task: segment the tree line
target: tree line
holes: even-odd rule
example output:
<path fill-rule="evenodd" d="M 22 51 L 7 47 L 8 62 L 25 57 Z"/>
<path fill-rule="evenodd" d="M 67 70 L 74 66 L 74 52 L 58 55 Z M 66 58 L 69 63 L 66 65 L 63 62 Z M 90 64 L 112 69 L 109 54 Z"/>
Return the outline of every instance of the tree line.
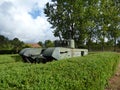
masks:
<path fill-rule="evenodd" d="M 97 48 L 101 48 L 101 50 L 105 50 L 105 48 L 109 46 L 114 48 L 114 52 L 118 46 L 119 46 L 120 41 L 118 39 L 120 36 L 120 0 L 50 0 L 52 1 L 47 3 L 45 9 L 44 7 L 44 12 L 46 16 L 48 21 L 52 26 L 53 27 L 50 27 L 54 29 L 54 33 L 53 31 L 55 37 L 59 37 L 61 41 L 63 39 L 67 39 L 71 38 L 74 39 L 76 43 L 76 47 L 80 48 L 86 46 L 89 50 L 93 49 L 93 46 Z"/>
<path fill-rule="evenodd" d="M 12 39 L 14 40 L 9 40 L 9 39 L 2 35 L 0 35 L 0 55 L 2 53 L 6 54 L 4 53 L 19 53 L 20 50 L 24 48 L 31 48 L 31 46 L 22 41 L 17 38 Z M 49 40 L 45 40 L 43 43 L 42 41 L 36 42 L 42 47 L 40 48 L 45 48 L 54 47 L 54 41 Z M 91 45 L 91 51 L 94 51 L 92 50 L 97 51 L 103 50 L 101 48 L 101 43 L 91 42 L 92 47 Z M 112 46 L 113 48 L 112 43 L 110 40 L 109 42 L 105 42 L 104 46 L 106 47 L 105 50 L 112 50 L 113 49 Z M 117 46 L 118 49 L 120 49 L 120 41 L 118 41 Z M 87 48 L 88 45 L 87 44 L 82 47 L 80 48 Z"/>
<path fill-rule="evenodd" d="M 11 52 L 16 53 L 20 51 L 18 50 L 21 50 L 23 48 L 24 44 L 24 42 L 19 40 L 18 38 L 14 38 L 13 40 L 9 40 L 8 38 L 2 35 L 0 35 L 0 48 L 1 54 L 3 52 L 4 54 L 3 50 L 4 51 L 7 53 L 8 51 L 8 53 Z M 10 50 L 11 51 L 9 51 L 9 50 Z"/>
<path fill-rule="evenodd" d="M 3 54 L 8 53 L 18 53 L 21 49 L 26 48 L 30 48 L 33 46 L 28 45 L 28 44 L 20 40 L 18 39 L 20 38 L 15 38 L 11 40 L 4 36 L 5 35 L 0 35 L 0 54 L 5 53 Z M 41 46 L 41 48 L 47 47 L 45 48 L 50 47 L 54 47 L 54 45 L 53 41 L 49 40 L 45 40 L 45 42 L 39 41 L 40 42 L 36 42 Z"/>

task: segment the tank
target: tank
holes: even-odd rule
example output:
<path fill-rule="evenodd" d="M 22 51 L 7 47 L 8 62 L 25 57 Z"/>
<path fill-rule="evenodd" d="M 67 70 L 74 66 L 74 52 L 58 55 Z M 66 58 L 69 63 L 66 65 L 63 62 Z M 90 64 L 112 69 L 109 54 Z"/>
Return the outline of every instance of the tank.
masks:
<path fill-rule="evenodd" d="M 42 62 L 44 63 L 55 60 L 60 60 L 74 57 L 83 56 L 87 55 L 88 53 L 88 49 L 76 49 L 75 46 L 74 40 L 70 39 L 71 40 L 66 40 L 60 41 L 56 40 L 55 43 L 55 47 L 45 48 L 26 48 L 21 50 L 19 54 L 20 54 L 20 55 L 23 59 L 24 62 L 34 63 L 38 63 Z"/>

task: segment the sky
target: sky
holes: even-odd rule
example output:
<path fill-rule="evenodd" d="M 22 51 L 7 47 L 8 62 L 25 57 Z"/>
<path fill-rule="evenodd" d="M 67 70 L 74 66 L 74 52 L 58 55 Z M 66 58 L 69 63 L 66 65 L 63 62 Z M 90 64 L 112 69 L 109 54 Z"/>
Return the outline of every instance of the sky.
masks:
<path fill-rule="evenodd" d="M 44 8 L 46 3 L 50 1 L 51 0 L 0 0 L 0 35 L 4 35 L 6 37 L 10 39 L 19 38 L 21 41 L 34 43 L 40 41 L 44 42 L 46 40 L 54 40 L 58 38 L 55 38 L 52 32 L 53 30 L 50 28 L 51 26 L 47 20 L 47 16 L 46 18 L 45 15 L 43 11 L 43 7 Z"/>

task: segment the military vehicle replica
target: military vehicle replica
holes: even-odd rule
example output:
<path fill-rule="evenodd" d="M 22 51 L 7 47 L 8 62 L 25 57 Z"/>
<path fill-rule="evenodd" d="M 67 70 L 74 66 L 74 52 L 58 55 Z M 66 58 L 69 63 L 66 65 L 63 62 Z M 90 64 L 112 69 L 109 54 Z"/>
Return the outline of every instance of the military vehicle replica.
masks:
<path fill-rule="evenodd" d="M 36 63 L 40 63 L 41 62 L 45 63 L 49 61 L 56 60 L 60 60 L 73 57 L 84 56 L 88 54 L 88 50 L 86 49 L 76 49 L 75 46 L 74 40 L 71 39 L 69 40 L 60 41 L 56 40 L 55 43 L 55 47 L 45 48 L 26 48 L 20 51 L 20 53 L 19 53 L 23 59 L 24 62 Z"/>

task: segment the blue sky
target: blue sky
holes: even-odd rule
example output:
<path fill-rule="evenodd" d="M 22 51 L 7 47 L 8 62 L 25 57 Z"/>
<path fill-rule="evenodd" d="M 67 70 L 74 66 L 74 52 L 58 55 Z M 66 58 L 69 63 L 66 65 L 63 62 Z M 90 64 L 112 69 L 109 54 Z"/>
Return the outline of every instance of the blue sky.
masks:
<path fill-rule="evenodd" d="M 53 35 L 51 28 L 50 29 L 51 25 L 47 22 L 47 19 L 44 14 L 43 12 L 43 8 L 44 8 L 46 3 L 50 1 L 51 0 L 0 0 L 0 34 L 1 34 L 9 38 L 10 39 L 12 39 L 16 37 L 25 42 L 33 42 L 44 41 L 50 39 L 50 40 L 54 40 L 56 39 Z"/>
<path fill-rule="evenodd" d="M 41 10 L 39 9 L 32 9 L 29 13 L 33 19 L 35 19 L 41 15 Z"/>
<path fill-rule="evenodd" d="M 30 12 L 28 12 L 31 16 L 34 20 L 35 19 L 40 16 L 42 15 L 40 14 L 44 11 L 41 9 L 40 10 L 38 3 L 35 3 L 32 8 Z"/>

